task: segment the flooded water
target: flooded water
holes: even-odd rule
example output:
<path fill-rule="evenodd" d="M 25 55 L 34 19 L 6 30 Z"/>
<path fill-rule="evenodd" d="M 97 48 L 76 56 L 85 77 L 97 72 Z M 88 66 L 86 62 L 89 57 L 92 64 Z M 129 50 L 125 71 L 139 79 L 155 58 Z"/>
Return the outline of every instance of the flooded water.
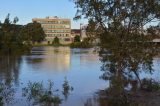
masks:
<path fill-rule="evenodd" d="M 69 82 L 69 83 L 74 89 L 69 96 L 67 100 L 62 102 L 61 106 L 83 106 L 86 101 L 89 98 L 97 91 L 106 87 L 107 85 L 104 81 L 99 79 L 99 77 L 102 73 L 100 70 L 101 64 L 97 53 L 93 52 L 94 49 L 71 49 L 68 47 L 34 47 L 32 51 L 31 55 L 25 55 L 17 58 L 13 58 L 7 57 L 9 58 L 2 61 L 1 62 L 1 71 L 0 75 L 1 79 L 6 80 L 13 79 L 16 89 L 17 93 L 14 95 L 16 95 L 14 99 L 15 103 L 14 102 L 15 106 L 19 105 L 20 106 L 26 102 L 22 100 L 21 93 L 19 92 L 23 86 L 27 85 L 28 81 L 35 82 L 42 82 L 40 81 L 46 82 L 50 80 L 54 82 L 54 87 L 61 90 L 64 80 L 65 76 Z"/>
<path fill-rule="evenodd" d="M 94 52 L 94 49 L 71 49 L 68 47 L 34 47 L 31 54 L 29 55 L 24 55 L 20 57 L 1 57 L 0 66 L 0 79 L 3 80 L 10 81 L 10 79 L 12 79 L 15 90 L 14 101 L 10 106 L 28 106 L 27 101 L 22 97 L 21 90 L 24 86 L 26 86 L 29 81 L 34 82 L 39 82 L 43 81 L 45 83 L 49 80 L 53 81 L 55 89 L 59 89 L 61 92 L 62 88 L 62 85 L 64 81 L 65 76 L 69 82 L 69 83 L 74 89 L 65 101 L 64 99 L 60 105 L 61 106 L 84 106 L 88 101 L 92 102 L 92 99 L 91 100 L 89 99 L 94 97 L 96 91 L 103 90 L 109 86 L 108 82 L 100 79 L 99 77 L 102 75 L 101 66 L 102 65 L 100 61 L 99 62 L 99 57 L 97 53 Z M 142 73 L 140 78 L 145 77 L 153 77 L 157 79 L 158 80 L 160 80 L 160 73 L 155 71 L 155 73 L 151 76 L 150 74 Z M 157 56 L 154 60 L 154 68 L 156 71 L 159 67 L 160 60 Z"/>

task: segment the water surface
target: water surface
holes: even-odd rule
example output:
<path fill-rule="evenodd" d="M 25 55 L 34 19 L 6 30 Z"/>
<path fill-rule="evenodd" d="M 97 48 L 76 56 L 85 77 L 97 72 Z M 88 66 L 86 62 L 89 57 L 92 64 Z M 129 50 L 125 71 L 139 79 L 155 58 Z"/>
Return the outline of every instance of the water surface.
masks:
<path fill-rule="evenodd" d="M 0 78 L 1 80 L 5 80 L 9 82 L 11 78 L 14 86 L 16 90 L 14 98 L 14 102 L 9 105 L 14 106 L 28 106 L 26 100 L 22 97 L 21 90 L 24 86 L 26 86 L 29 81 L 34 82 L 39 82 L 44 81 L 42 82 L 47 83 L 48 79 L 54 82 L 54 87 L 57 89 L 62 90 L 62 85 L 64 81 L 65 76 L 69 82 L 69 83 L 74 89 L 68 97 L 67 100 L 63 100 L 62 104 L 59 106 L 82 106 L 88 102 L 92 102 L 94 99 L 95 92 L 100 91 L 98 90 L 103 90 L 109 86 L 108 81 L 101 80 L 99 77 L 102 75 L 101 67 L 102 63 L 100 62 L 98 54 L 96 52 L 95 53 L 93 48 L 91 49 L 71 49 L 68 47 L 55 47 L 49 46 L 51 47 L 34 47 L 31 54 L 29 55 L 24 55 L 19 57 L 15 57 L 5 56 L 1 57 L 0 66 Z M 140 78 L 149 77 L 156 78 L 156 80 L 160 80 L 160 73 L 156 70 L 152 75 L 145 73 L 140 74 Z M 159 69 L 159 65 L 160 61 L 159 57 L 154 58 L 154 69 L 157 70 Z M 98 103 L 94 101 L 96 103 L 92 103 L 96 106 L 98 106 Z"/>
<path fill-rule="evenodd" d="M 17 92 L 15 97 L 15 101 L 19 101 L 15 103 L 14 102 L 15 106 L 25 104 L 25 100 L 22 100 L 21 94 L 20 92 L 22 87 L 27 85 L 28 81 L 35 82 L 40 82 L 42 81 L 46 83 L 49 79 L 50 80 L 54 82 L 54 88 L 62 90 L 62 85 L 66 76 L 69 83 L 74 89 L 69 96 L 68 99 L 62 102 L 61 106 L 83 106 L 87 99 L 91 97 L 94 93 L 95 92 L 106 87 L 107 85 L 104 81 L 99 79 L 99 77 L 102 73 L 100 70 L 101 64 L 99 60 L 98 54 L 94 52 L 94 49 L 71 49 L 68 47 L 34 47 L 31 54 L 29 55 L 24 55 L 20 57 L 14 57 L 16 58 L 11 57 L 5 58 L 5 61 L 1 61 L 1 68 L 2 70 L 0 74 L 1 78 L 6 80 L 13 79 L 16 89 Z"/>

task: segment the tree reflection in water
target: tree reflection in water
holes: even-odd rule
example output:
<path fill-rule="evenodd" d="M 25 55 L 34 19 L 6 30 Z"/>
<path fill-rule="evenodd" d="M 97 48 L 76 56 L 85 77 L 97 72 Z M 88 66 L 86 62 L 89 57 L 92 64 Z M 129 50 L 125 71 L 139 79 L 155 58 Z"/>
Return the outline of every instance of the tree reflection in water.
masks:
<path fill-rule="evenodd" d="M 100 38 L 100 53 L 99 51 L 100 58 L 103 63 L 102 69 L 104 73 L 101 78 L 109 81 L 111 85 L 107 89 L 108 93 L 106 94 L 112 99 L 109 99 L 109 103 L 110 103 L 114 106 L 120 106 L 131 105 L 129 100 L 128 102 L 129 94 L 133 89 L 135 90 L 141 88 L 143 84 L 139 75 L 141 72 L 152 73 L 153 71 L 152 67 L 153 65 L 153 58 L 157 53 L 157 49 L 153 43 L 154 36 L 159 34 L 160 25 L 155 25 L 160 22 L 159 20 L 160 18 L 158 9 L 160 9 L 160 5 L 159 0 L 101 0 L 72 0 L 76 4 L 77 10 L 76 14 L 75 19 L 79 19 L 83 17 L 87 18 L 89 23 L 87 27 L 88 37 L 91 39 Z M 153 30 L 151 29 L 157 26 L 158 30 Z M 152 21 L 155 20 L 155 24 L 153 26 Z M 146 28 L 147 25 L 150 25 L 150 28 Z M 130 87 L 132 89 L 127 89 Z"/>
<path fill-rule="evenodd" d="M 11 83 L 13 80 L 15 84 L 19 84 L 19 73 L 20 63 L 22 62 L 22 58 L 17 56 L 0 56 L 0 76 L 1 74 L 0 79 L 2 80 L 6 80 L 3 82 L 10 84 L 11 84 Z"/>
<path fill-rule="evenodd" d="M 12 103 L 14 99 L 15 90 L 13 86 L 13 84 L 14 82 L 17 86 L 19 83 L 19 72 L 20 64 L 22 60 L 21 57 L 7 56 L 0 56 L 0 105 L 7 105 Z"/>
<path fill-rule="evenodd" d="M 137 37 L 130 37 L 124 36 L 124 39 L 116 37 L 118 36 L 110 35 L 106 36 L 102 34 L 101 39 L 102 44 L 99 51 L 100 59 L 101 60 L 103 64 L 101 68 L 101 70 L 105 73 L 99 78 L 109 81 L 109 87 L 102 93 L 100 92 L 98 96 L 98 102 L 99 102 L 97 106 L 133 106 L 137 106 L 138 105 L 134 97 L 133 99 L 133 94 L 136 94 L 140 89 L 144 88 L 144 84 L 143 79 L 139 76 L 141 72 L 144 72 L 148 74 L 152 74 L 154 72 L 153 67 L 153 58 L 158 52 L 157 44 L 149 43 L 149 39 L 147 38 L 143 35 L 133 35 Z M 95 106 L 97 105 L 94 105 L 90 102 L 91 100 L 87 101 L 85 105 L 86 106 Z M 159 84 L 158 86 L 157 84 L 158 88 L 159 90 Z M 105 96 L 101 96 L 104 95 L 105 93 Z M 105 103 L 104 101 L 105 98 Z"/>
<path fill-rule="evenodd" d="M 145 35 L 141 34 L 135 34 L 126 36 L 123 39 L 115 36 L 107 36 L 107 37 L 102 35 L 103 41 L 102 39 L 103 44 L 101 47 L 100 56 L 102 63 L 103 61 L 102 71 L 104 71 L 104 73 L 101 78 L 106 79 L 104 80 L 109 80 L 110 84 L 109 88 L 107 90 L 107 95 L 111 97 L 111 101 L 108 102 L 114 105 L 122 106 L 127 105 L 125 106 L 131 105 L 132 101 L 132 95 L 130 95 L 131 91 L 136 91 L 140 88 L 142 87 L 142 83 L 141 79 L 138 75 L 142 72 L 145 72 L 150 74 L 154 71 L 152 65 L 153 67 L 153 56 L 155 56 L 158 52 L 158 50 L 155 44 L 149 42 L 151 39 L 145 37 Z M 111 41 L 110 42 L 111 39 L 115 39 Z"/>

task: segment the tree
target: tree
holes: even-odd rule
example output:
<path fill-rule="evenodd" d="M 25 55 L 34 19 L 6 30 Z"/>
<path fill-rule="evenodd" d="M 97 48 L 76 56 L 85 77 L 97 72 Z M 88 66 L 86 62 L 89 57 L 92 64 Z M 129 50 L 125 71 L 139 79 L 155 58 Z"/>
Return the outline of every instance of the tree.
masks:
<path fill-rule="evenodd" d="M 20 36 L 20 31 L 22 27 L 21 25 L 16 25 L 17 21 L 18 23 L 18 19 L 16 16 L 12 22 L 10 19 L 10 14 L 8 14 L 5 19 L 3 23 L 2 22 L 0 26 L 0 30 L 1 48 L 0 46 L 1 51 L 6 52 L 4 53 L 9 53 L 10 55 L 10 53 L 18 50 L 18 51 L 22 49 L 23 47 L 22 40 Z"/>
<path fill-rule="evenodd" d="M 21 32 L 21 35 L 24 40 L 24 41 L 28 41 L 28 42 L 32 41 L 33 43 L 38 42 L 40 42 L 44 40 L 45 38 L 45 34 L 41 26 L 42 25 L 36 22 L 32 22 L 34 23 L 29 23 L 25 26 L 23 28 Z"/>
<path fill-rule="evenodd" d="M 152 35 L 153 38 L 160 38 L 160 22 L 159 25 L 155 26 L 151 26 L 148 28 L 147 29 L 147 33 L 148 35 Z"/>
<path fill-rule="evenodd" d="M 139 82 L 140 86 L 142 85 L 141 80 L 139 77 L 139 74 L 142 70 L 146 72 L 152 72 L 153 58 L 158 52 L 157 46 L 152 43 L 152 34 L 145 34 L 147 24 L 154 25 L 149 23 L 153 21 L 160 22 L 160 4 L 159 0 L 73 0 L 77 7 L 77 12 L 75 18 L 76 19 L 82 18 L 82 16 L 89 19 L 88 32 L 93 32 L 95 36 L 99 36 L 101 44 L 100 45 L 100 52 L 99 50 L 100 59 L 103 63 L 102 69 L 104 72 L 102 78 L 110 81 L 110 91 L 114 97 L 121 97 L 125 91 L 125 89 L 128 85 L 132 83 L 132 81 L 136 79 Z"/>
<path fill-rule="evenodd" d="M 80 42 L 80 36 L 78 35 L 77 34 L 74 38 L 74 42 Z"/>
<path fill-rule="evenodd" d="M 53 41 L 53 44 L 60 44 L 59 40 L 60 39 L 56 36 Z"/>

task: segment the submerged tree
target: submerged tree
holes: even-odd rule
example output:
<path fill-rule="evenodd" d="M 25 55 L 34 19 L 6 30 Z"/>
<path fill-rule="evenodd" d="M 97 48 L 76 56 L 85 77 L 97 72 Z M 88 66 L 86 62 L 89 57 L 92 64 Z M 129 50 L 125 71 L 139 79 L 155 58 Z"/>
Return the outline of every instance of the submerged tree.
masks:
<path fill-rule="evenodd" d="M 30 82 L 29 81 L 28 86 L 22 89 L 22 95 L 25 97 L 27 97 L 28 101 L 29 104 L 31 101 L 32 105 L 38 105 L 36 104 L 40 105 L 53 106 L 59 106 L 59 105 L 62 101 L 58 95 L 59 94 L 54 94 L 59 90 L 54 90 L 53 87 L 53 82 L 49 81 L 48 86 L 46 89 L 41 81 L 41 83 L 39 82 L 33 82 L 35 83 Z"/>
<path fill-rule="evenodd" d="M 63 91 L 62 92 L 65 98 L 66 101 L 71 91 L 73 91 L 73 87 L 69 85 L 69 81 L 68 83 L 66 76 L 64 82 L 62 86 L 63 87 Z"/>
<path fill-rule="evenodd" d="M 77 7 L 77 13 L 74 19 L 78 19 L 83 16 L 89 19 L 89 26 L 88 24 L 89 32 L 95 32 L 93 38 L 100 37 L 100 50 L 99 52 L 100 58 L 103 63 L 102 69 L 104 72 L 102 78 L 110 81 L 110 87 L 109 91 L 112 92 L 113 97 L 122 97 L 126 89 L 129 84 L 133 87 L 136 85 L 142 85 L 141 79 L 139 77 L 139 73 L 143 71 L 151 73 L 154 70 L 152 69 L 153 63 L 153 57 L 158 53 L 158 49 L 156 44 L 152 42 L 154 35 L 147 33 L 146 26 L 149 24 L 153 26 L 152 21 L 159 23 L 160 21 L 160 4 L 159 0 L 74 0 Z M 123 100 L 121 105 L 126 104 Z M 137 83 L 138 84 L 134 84 L 134 82 Z"/>
<path fill-rule="evenodd" d="M 46 88 L 42 82 L 33 82 L 35 83 L 30 82 L 29 81 L 28 86 L 22 89 L 22 95 L 28 99 L 28 103 L 30 102 L 34 105 L 38 105 L 53 106 L 58 106 L 62 103 L 62 99 L 61 98 L 58 94 L 59 94 L 58 91 L 59 91 L 58 89 L 54 89 L 54 84 L 53 82 L 49 80 Z M 65 77 L 65 80 L 63 86 L 62 84 L 63 90 L 62 92 L 66 100 L 69 95 L 69 94 L 73 89 L 69 84 L 69 83 Z"/>
<path fill-rule="evenodd" d="M 8 105 L 12 103 L 13 102 L 15 90 L 12 85 L 9 85 L 4 82 L 2 81 L 4 80 L 0 80 L 0 106 Z"/>

